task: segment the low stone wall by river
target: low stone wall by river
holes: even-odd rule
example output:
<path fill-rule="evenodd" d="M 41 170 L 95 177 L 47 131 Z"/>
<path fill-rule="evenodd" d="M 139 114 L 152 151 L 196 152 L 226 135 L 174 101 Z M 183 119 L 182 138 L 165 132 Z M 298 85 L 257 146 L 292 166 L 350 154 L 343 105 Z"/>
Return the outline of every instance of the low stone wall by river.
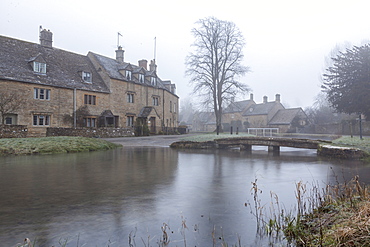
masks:
<path fill-rule="evenodd" d="M 75 136 L 88 137 L 105 138 L 120 137 L 133 136 L 135 131 L 131 128 L 88 128 L 82 127 L 80 128 L 47 128 L 46 136 Z"/>
<path fill-rule="evenodd" d="M 28 131 L 27 126 L 23 125 L 0 125 L 0 138 L 23 138 L 27 137 Z"/>

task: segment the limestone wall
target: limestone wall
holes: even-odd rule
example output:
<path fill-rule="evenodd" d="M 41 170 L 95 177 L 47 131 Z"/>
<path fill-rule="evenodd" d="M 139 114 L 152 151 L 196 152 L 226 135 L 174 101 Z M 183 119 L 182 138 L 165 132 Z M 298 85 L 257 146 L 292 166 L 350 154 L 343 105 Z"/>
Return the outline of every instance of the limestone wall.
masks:
<path fill-rule="evenodd" d="M 134 132 L 132 128 L 86 128 L 82 127 L 80 128 L 47 128 L 46 136 L 71 136 L 92 137 L 105 138 L 118 137 L 133 136 Z"/>
<path fill-rule="evenodd" d="M 28 130 L 26 125 L 0 125 L 0 138 L 23 138 L 27 137 Z"/>

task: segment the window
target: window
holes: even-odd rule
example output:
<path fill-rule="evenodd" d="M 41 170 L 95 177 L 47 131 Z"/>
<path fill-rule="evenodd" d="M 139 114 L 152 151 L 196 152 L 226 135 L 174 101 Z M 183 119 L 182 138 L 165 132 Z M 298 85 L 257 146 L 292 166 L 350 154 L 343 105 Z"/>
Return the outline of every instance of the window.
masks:
<path fill-rule="evenodd" d="M 34 60 L 33 65 L 33 71 L 39 73 L 46 74 L 46 65 L 45 63 L 35 62 Z"/>
<path fill-rule="evenodd" d="M 84 123 L 84 126 L 87 127 L 96 127 L 96 118 L 85 118 L 83 119 Z"/>
<path fill-rule="evenodd" d="M 36 126 L 49 126 L 50 124 L 50 116 L 48 115 L 33 115 L 33 125 Z"/>
<path fill-rule="evenodd" d="M 84 97 L 84 104 L 95 105 L 96 105 L 96 96 L 94 95 L 89 95 L 85 94 Z"/>
<path fill-rule="evenodd" d="M 151 85 L 156 86 L 156 78 L 155 77 L 151 77 Z"/>
<path fill-rule="evenodd" d="M 134 94 L 132 93 L 127 93 L 127 102 L 130 103 L 134 103 Z"/>
<path fill-rule="evenodd" d="M 173 103 L 173 112 L 176 113 L 176 103 Z"/>
<path fill-rule="evenodd" d="M 158 106 L 159 104 L 159 97 L 154 96 L 153 99 L 153 106 Z"/>
<path fill-rule="evenodd" d="M 127 120 L 126 125 L 128 127 L 133 127 L 134 125 L 134 116 L 127 116 Z"/>
<path fill-rule="evenodd" d="M 139 74 L 139 81 L 140 83 L 144 83 L 145 78 L 143 74 Z"/>
<path fill-rule="evenodd" d="M 84 82 L 91 83 L 92 81 L 92 77 L 90 72 L 82 72 L 82 78 Z"/>
<path fill-rule="evenodd" d="M 131 77 L 131 71 L 126 70 L 126 78 L 127 80 L 131 80 L 132 75 Z"/>
<path fill-rule="evenodd" d="M 5 120 L 5 124 L 10 125 L 12 124 L 12 118 L 10 117 L 6 117 Z"/>
<path fill-rule="evenodd" d="M 46 100 L 50 100 L 50 89 L 38 88 L 34 88 L 34 99 Z"/>
<path fill-rule="evenodd" d="M 170 112 L 172 112 L 172 101 L 170 101 Z"/>

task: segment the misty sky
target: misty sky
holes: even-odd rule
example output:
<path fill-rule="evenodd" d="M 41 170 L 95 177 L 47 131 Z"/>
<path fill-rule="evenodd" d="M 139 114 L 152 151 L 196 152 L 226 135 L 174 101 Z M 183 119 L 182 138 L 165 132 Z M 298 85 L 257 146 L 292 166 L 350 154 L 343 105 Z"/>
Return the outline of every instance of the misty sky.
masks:
<path fill-rule="evenodd" d="M 141 59 L 154 59 L 154 40 L 156 36 L 156 59 L 158 67 L 158 75 L 163 79 L 169 79 L 176 83 L 179 99 L 187 97 L 192 90 L 185 75 L 185 58 L 189 53 L 193 38 L 190 32 L 196 21 L 202 18 L 213 16 L 219 19 L 234 22 L 242 32 L 246 41 L 244 65 L 251 67 L 251 72 L 241 79 L 253 90 L 255 102 L 261 103 L 264 94 L 272 101 L 277 93 L 281 94 L 283 105 L 290 107 L 306 107 L 312 104 L 316 95 L 320 92 L 320 76 L 324 68 L 324 60 L 334 46 L 348 41 L 355 45 L 370 39 L 370 17 L 369 12 L 370 2 L 366 0 L 312 0 L 308 1 L 292 0 L 274 0 L 214 1 L 138 0 L 107 0 L 103 1 L 71 0 L 1 0 L 0 35 L 11 37 L 36 43 L 39 43 L 39 25 L 53 32 L 54 47 L 85 55 L 90 51 L 113 58 L 117 47 L 117 32 L 121 32 L 120 45 L 125 49 L 125 61 L 135 64 Z M 249 94 L 238 99 L 249 99 Z"/>

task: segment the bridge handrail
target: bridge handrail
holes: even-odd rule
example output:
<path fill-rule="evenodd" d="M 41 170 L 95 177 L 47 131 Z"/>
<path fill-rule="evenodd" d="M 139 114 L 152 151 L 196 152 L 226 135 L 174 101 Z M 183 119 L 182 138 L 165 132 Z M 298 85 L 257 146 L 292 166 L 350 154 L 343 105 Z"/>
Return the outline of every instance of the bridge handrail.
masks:
<path fill-rule="evenodd" d="M 248 135 L 249 134 L 251 134 L 251 131 L 255 131 L 255 135 L 258 136 L 259 130 L 263 131 L 259 133 L 262 133 L 262 136 L 266 136 L 266 130 L 268 130 L 269 134 L 269 135 L 271 138 L 273 133 L 274 133 L 278 134 L 279 132 L 279 128 L 247 128 Z M 275 129 L 275 133 L 274 131 Z"/>

